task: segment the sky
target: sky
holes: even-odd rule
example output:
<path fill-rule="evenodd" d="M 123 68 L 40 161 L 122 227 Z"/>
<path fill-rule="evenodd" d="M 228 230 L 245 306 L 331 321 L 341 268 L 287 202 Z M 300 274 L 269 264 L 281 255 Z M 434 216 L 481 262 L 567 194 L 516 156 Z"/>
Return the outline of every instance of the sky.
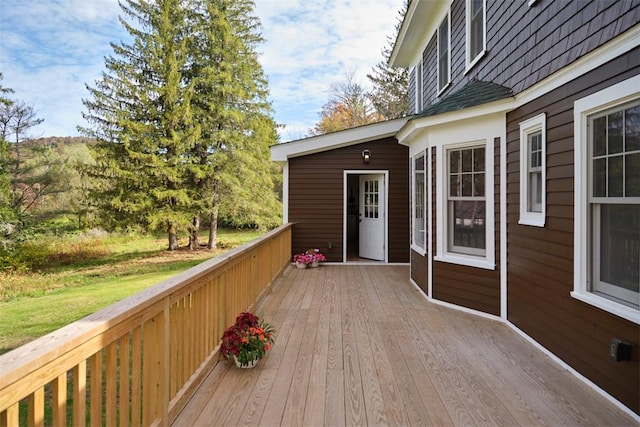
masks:
<path fill-rule="evenodd" d="M 388 43 L 387 38 L 394 36 L 403 0 L 256 0 L 255 12 L 262 24 L 262 35 L 266 40 L 259 50 L 261 63 L 269 82 L 270 96 L 276 122 L 285 126 L 280 131 L 281 142 L 303 138 L 319 119 L 319 112 L 328 99 L 331 82 L 343 80 L 346 72 L 353 72 L 358 83 L 369 89 L 370 84 L 366 76 L 383 57 L 381 51 Z M 0 0 L 0 71 L 3 75 L 2 87 L 14 89 L 11 99 L 23 101 L 34 108 L 37 114 L 44 122 L 31 130 L 30 137 L 78 136 L 77 126 L 89 126 L 82 116 L 82 99 L 89 97 L 85 84 L 92 86 L 105 70 L 104 58 L 112 53 L 110 43 L 129 39 L 118 18 L 121 11 L 116 0 Z"/>

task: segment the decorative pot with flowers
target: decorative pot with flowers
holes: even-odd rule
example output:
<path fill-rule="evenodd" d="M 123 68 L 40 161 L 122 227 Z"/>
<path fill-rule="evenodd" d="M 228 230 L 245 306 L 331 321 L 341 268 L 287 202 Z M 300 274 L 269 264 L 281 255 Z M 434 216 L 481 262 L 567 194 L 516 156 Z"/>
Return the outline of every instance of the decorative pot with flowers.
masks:
<path fill-rule="evenodd" d="M 236 322 L 224 332 L 222 339 L 221 352 L 225 358 L 233 358 L 237 366 L 243 368 L 249 368 L 254 366 L 266 353 L 271 347 L 275 340 L 275 330 L 272 325 L 260 319 L 252 313 L 248 312 L 243 312 L 236 318 Z"/>
<path fill-rule="evenodd" d="M 319 249 L 310 249 L 305 252 L 294 255 L 293 259 L 296 264 L 297 268 L 305 268 L 308 266 L 314 267 L 318 267 L 321 262 L 326 262 L 326 257 L 321 253 Z"/>

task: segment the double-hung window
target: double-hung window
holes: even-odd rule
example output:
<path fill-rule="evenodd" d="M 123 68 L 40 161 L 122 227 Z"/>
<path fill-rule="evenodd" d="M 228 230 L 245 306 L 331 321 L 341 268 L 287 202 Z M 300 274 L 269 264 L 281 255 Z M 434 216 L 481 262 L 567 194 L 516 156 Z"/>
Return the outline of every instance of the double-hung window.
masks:
<path fill-rule="evenodd" d="M 486 252 L 486 219 L 485 176 L 485 146 L 478 146 L 458 149 L 451 149 L 447 151 L 448 163 L 448 186 L 447 215 L 448 231 L 447 248 L 449 252 L 462 254 L 484 256 Z"/>
<path fill-rule="evenodd" d="M 468 71 L 482 57 L 486 49 L 486 0 L 466 0 L 466 66 Z"/>
<path fill-rule="evenodd" d="M 450 82 L 450 15 L 448 12 L 447 15 L 439 26 L 437 34 L 438 52 L 438 86 L 439 92 L 442 92 Z"/>
<path fill-rule="evenodd" d="M 519 223 L 528 225 L 541 226 L 545 225 L 546 185 L 546 119 L 544 113 L 520 123 L 520 216 Z"/>
<path fill-rule="evenodd" d="M 575 237 L 576 279 L 573 296 L 632 321 L 640 323 L 640 92 L 640 75 L 575 102 L 574 113 L 576 136 L 576 220 Z"/>
<path fill-rule="evenodd" d="M 419 250 L 425 251 L 426 206 L 425 189 L 426 182 L 425 169 L 425 155 L 423 153 L 413 158 L 413 165 L 414 176 L 413 183 L 413 245 Z"/>

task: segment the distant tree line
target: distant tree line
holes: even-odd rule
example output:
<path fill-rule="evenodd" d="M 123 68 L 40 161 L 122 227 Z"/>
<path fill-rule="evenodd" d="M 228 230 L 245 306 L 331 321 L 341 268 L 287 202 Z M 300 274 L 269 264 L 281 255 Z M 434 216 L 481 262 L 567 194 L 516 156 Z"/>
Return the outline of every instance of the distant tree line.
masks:
<path fill-rule="evenodd" d="M 343 80 L 330 83 L 329 100 L 323 106 L 319 114 L 320 119 L 313 128 L 309 130 L 309 136 L 324 134 L 377 122 L 403 117 L 409 114 L 408 77 L 408 68 L 392 68 L 388 62 L 391 55 L 396 38 L 409 5 L 409 0 L 404 0 L 403 7 L 399 10 L 394 34 L 387 37 L 387 44 L 382 50 L 383 59 L 375 65 L 367 77 L 372 85 L 372 90 L 368 91 L 357 81 L 353 70 L 346 71 Z"/>

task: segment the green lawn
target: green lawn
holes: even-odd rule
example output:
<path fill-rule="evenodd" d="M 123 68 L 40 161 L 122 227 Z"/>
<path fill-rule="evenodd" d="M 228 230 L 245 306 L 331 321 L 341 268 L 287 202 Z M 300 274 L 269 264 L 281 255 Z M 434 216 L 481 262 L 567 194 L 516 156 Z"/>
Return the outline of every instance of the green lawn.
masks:
<path fill-rule="evenodd" d="M 220 230 L 219 241 L 225 249 L 213 251 L 202 250 L 194 251 L 179 250 L 171 253 L 164 250 L 166 240 L 146 236 L 113 236 L 83 242 L 90 247 L 99 247 L 100 256 L 78 257 L 78 261 L 70 264 L 66 261 L 59 264 L 53 263 L 37 272 L 5 274 L 0 275 L 0 354 L 70 323 L 202 262 L 231 248 L 251 240 L 261 234 L 254 231 L 236 231 Z M 60 253 L 65 253 L 62 243 Z M 67 260 L 69 256 L 61 256 Z"/>

